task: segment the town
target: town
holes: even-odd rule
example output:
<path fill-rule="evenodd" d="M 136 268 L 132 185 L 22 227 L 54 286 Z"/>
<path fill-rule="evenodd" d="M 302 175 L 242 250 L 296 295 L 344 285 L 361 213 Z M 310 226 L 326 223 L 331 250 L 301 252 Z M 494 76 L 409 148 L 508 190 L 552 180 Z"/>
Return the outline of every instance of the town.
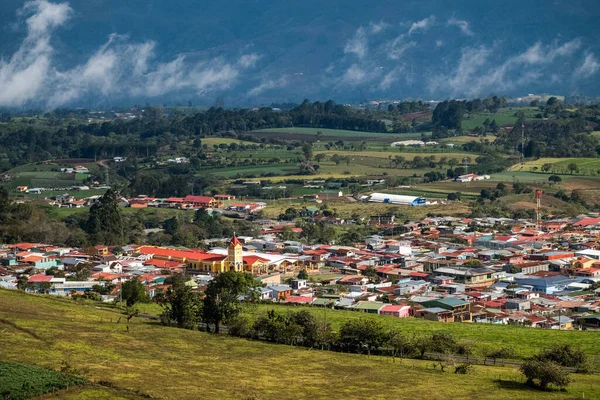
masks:
<path fill-rule="evenodd" d="M 568 219 L 544 220 L 540 225 L 536 221 L 492 218 L 435 217 L 412 221 L 397 221 L 391 215 L 374 215 L 362 223 L 378 232 L 396 232 L 393 237 L 375 233 L 352 245 L 329 243 L 308 244 L 302 238 L 302 224 L 287 221 L 259 220 L 261 231 L 258 237 L 243 236 L 208 238 L 203 249 L 162 247 L 149 245 L 104 246 L 100 245 L 81 248 L 34 243 L 5 244 L 0 249 L 0 287 L 61 296 L 83 297 L 108 302 L 118 301 L 121 285 L 130 280 L 140 280 L 150 298 L 167 292 L 172 274 L 183 274 L 194 291 L 201 293 L 215 276 L 226 271 L 251 273 L 260 284 L 260 301 L 292 305 L 326 307 L 404 318 L 411 317 L 443 322 L 509 324 L 548 329 L 600 329 L 600 249 L 600 218 L 589 216 Z M 223 197 L 188 196 L 184 199 L 166 199 L 166 203 L 199 208 L 217 206 Z M 255 205 L 234 204 L 230 208 L 250 213 Z M 284 240 L 282 232 L 293 232 L 298 239 Z M 137 201 L 147 204 L 156 200 L 144 198 Z M 315 215 L 303 217 L 314 222 Z M 130 207 L 140 203 L 129 200 Z"/>

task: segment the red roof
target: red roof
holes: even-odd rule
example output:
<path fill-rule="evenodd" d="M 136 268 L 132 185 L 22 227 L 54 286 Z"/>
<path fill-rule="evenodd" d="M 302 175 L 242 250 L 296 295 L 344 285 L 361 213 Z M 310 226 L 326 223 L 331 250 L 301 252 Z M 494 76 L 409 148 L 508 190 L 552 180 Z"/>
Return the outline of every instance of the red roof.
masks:
<path fill-rule="evenodd" d="M 203 260 L 209 258 L 214 257 L 214 254 L 209 254 L 205 252 L 180 250 L 158 247 L 146 246 L 142 246 L 137 249 L 138 253 L 152 255 L 160 257 L 168 257 L 180 259 L 195 260 Z"/>
<path fill-rule="evenodd" d="M 389 305 L 385 305 L 380 309 L 380 313 L 385 312 L 397 312 L 402 310 L 406 308 L 410 308 L 410 306 L 406 305 L 391 305 L 387 304 Z"/>
<path fill-rule="evenodd" d="M 269 260 L 258 256 L 245 256 L 244 258 L 243 256 L 243 261 L 250 265 L 252 265 L 259 261 L 266 262 L 270 261 Z"/>
<path fill-rule="evenodd" d="M 212 197 L 204 196 L 197 196 L 189 195 L 184 198 L 184 201 L 190 203 L 194 203 L 207 204 L 214 200 Z"/>
<path fill-rule="evenodd" d="M 284 302 L 289 303 L 296 303 L 309 304 L 313 302 L 315 298 L 310 297 L 298 296 L 288 296 L 284 301 Z"/>
<path fill-rule="evenodd" d="M 41 274 L 37 274 L 30 277 L 29 276 L 28 283 L 35 283 L 50 282 L 53 278 L 53 276 L 49 275 Z"/>
<path fill-rule="evenodd" d="M 160 260 L 156 259 L 152 259 L 150 260 L 144 261 L 145 266 L 146 265 L 151 265 L 160 268 L 169 269 L 178 267 L 182 265 L 182 263 L 174 261 Z"/>
<path fill-rule="evenodd" d="M 238 238 L 234 235 L 231 240 L 229 244 L 235 246 L 242 245 Z"/>
<path fill-rule="evenodd" d="M 600 224 L 600 218 L 582 218 L 581 220 L 574 224 L 574 226 L 583 227 L 587 227 L 585 226 Z"/>

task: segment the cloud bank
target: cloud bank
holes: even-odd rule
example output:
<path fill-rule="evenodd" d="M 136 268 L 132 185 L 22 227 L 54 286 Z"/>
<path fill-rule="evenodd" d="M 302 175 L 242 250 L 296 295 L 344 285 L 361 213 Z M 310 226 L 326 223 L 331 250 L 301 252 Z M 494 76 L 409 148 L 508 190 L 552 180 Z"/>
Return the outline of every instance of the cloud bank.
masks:
<path fill-rule="evenodd" d="M 200 94 L 215 90 L 225 89 L 234 85 L 243 71 L 254 67 L 261 57 L 256 54 L 245 54 L 232 61 L 220 58 L 196 62 L 189 61 L 182 55 L 168 62 L 156 62 L 156 42 L 131 43 L 126 36 L 112 34 L 104 44 L 82 64 L 66 70 L 60 70 L 53 61 L 56 56 L 51 40 L 56 30 L 66 24 L 73 14 L 73 10 L 68 3 L 53 3 L 47 0 L 27 1 L 18 14 L 25 18 L 27 34 L 19 48 L 8 61 L 0 60 L 0 106 L 20 106 L 33 102 L 39 102 L 48 107 L 57 107 L 77 100 L 89 95 L 98 95 L 115 98 L 133 96 L 155 97 L 182 90 L 193 90 Z"/>

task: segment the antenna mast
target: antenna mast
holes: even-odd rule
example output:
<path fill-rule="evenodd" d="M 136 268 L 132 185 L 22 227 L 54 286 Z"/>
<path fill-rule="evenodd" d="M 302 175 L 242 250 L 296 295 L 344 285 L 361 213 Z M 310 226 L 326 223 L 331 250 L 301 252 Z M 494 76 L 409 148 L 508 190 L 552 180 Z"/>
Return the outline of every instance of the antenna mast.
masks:
<path fill-rule="evenodd" d="M 539 231 L 541 227 L 541 200 L 543 192 L 539 189 L 535 189 L 536 209 L 536 230 Z"/>

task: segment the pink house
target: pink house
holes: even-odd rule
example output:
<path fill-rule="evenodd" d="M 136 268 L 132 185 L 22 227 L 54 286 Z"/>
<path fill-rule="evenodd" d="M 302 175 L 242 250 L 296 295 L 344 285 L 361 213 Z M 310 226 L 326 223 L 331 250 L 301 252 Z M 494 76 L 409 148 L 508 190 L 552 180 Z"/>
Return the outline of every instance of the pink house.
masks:
<path fill-rule="evenodd" d="M 401 318 L 405 318 L 410 316 L 411 307 L 407 305 L 385 305 L 379 310 L 379 314 L 391 316 Z"/>

